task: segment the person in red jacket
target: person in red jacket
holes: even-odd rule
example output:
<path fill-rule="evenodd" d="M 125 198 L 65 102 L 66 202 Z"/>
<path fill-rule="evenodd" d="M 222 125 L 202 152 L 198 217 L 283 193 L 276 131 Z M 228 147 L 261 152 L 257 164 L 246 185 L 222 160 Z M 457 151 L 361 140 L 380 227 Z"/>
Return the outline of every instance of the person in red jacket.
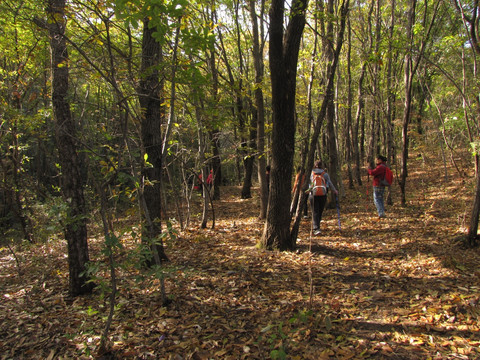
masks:
<path fill-rule="evenodd" d="M 209 174 L 207 178 L 207 184 L 209 188 L 212 188 L 213 182 L 213 169 L 211 169 Z"/>
<path fill-rule="evenodd" d="M 373 183 L 372 181 L 373 189 L 373 198 L 378 214 L 379 218 L 386 218 L 385 212 L 384 199 L 385 185 L 382 184 L 382 180 L 385 178 L 386 168 L 386 164 L 387 158 L 379 154 L 376 159 L 376 168 L 368 167 L 368 174 L 373 176 Z"/>

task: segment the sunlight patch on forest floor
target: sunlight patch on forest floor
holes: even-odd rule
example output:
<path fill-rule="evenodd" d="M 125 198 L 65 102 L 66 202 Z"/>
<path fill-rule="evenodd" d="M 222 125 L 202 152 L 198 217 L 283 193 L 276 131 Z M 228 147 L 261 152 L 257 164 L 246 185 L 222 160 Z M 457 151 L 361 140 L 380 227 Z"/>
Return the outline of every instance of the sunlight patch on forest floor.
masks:
<path fill-rule="evenodd" d="M 457 182 L 442 188 L 442 179 L 431 177 L 420 185 L 410 182 L 407 207 L 400 207 L 397 186 L 392 187 L 394 205 L 388 207 L 388 219 L 376 218 L 368 183 L 358 190 L 348 190 L 341 202 L 341 230 L 339 229 L 336 209 L 327 209 L 322 224 L 322 235 L 312 237 L 310 219 L 302 219 L 296 252 L 271 252 L 255 247 L 263 232 L 263 221 L 258 219 L 258 196 L 254 188 L 254 198 L 239 201 L 240 187 L 223 188 L 225 199 L 214 203 L 217 216 L 215 229 L 198 229 L 198 218 L 174 240 L 168 242 L 167 253 L 171 260 L 166 278 L 167 292 L 174 300 L 167 308 L 161 305 L 159 280 L 136 281 L 137 274 L 132 268 L 118 269 L 119 289 L 111 336 L 112 350 L 121 359 L 269 359 L 270 351 L 281 349 L 293 359 L 377 358 L 408 359 L 479 358 L 480 324 L 479 249 L 465 249 L 452 239 L 459 235 L 471 185 Z M 109 301 L 98 292 L 92 296 L 69 299 L 67 295 L 68 272 L 63 241 L 57 241 L 15 248 L 21 267 L 17 269 L 14 258 L 7 248 L 1 248 L 2 301 L 0 311 L 4 319 L 0 336 L 1 359 L 18 358 L 92 358 L 104 325 Z M 121 238 L 125 248 L 120 258 L 124 260 L 139 241 L 126 229 Z M 102 263 L 106 260 L 100 251 L 102 238 L 90 237 L 92 260 Z"/>

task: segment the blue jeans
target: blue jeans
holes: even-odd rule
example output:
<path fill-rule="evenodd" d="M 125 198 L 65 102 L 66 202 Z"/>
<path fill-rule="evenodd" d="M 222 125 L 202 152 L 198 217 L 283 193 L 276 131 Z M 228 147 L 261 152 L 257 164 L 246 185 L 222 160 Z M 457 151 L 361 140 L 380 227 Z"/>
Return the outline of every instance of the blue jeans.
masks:
<path fill-rule="evenodd" d="M 377 209 L 378 215 L 383 217 L 385 214 L 384 197 L 385 187 L 380 186 L 376 186 L 374 187 L 373 188 L 373 195 L 374 203 Z"/>

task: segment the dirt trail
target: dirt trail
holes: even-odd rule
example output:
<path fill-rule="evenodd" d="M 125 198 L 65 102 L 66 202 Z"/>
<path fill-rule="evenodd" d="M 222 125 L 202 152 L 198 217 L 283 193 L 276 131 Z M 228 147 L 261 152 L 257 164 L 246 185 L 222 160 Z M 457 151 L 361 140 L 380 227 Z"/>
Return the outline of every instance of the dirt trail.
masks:
<path fill-rule="evenodd" d="M 323 220 L 322 235 L 310 239 L 308 219 L 302 220 L 297 251 L 280 253 L 261 250 L 255 246 L 262 233 L 262 222 L 258 220 L 258 199 L 239 200 L 239 188 L 223 188 L 223 200 L 215 203 L 217 218 L 215 229 L 199 230 L 195 223 L 166 248 L 171 260 L 166 284 L 173 301 L 167 308 L 161 307 L 158 281 L 140 284 L 135 282 L 131 272 L 121 272 L 117 308 L 112 329 L 112 347 L 118 359 L 256 359 L 280 358 L 299 359 L 359 359 L 363 358 L 396 359 L 480 359 L 480 321 L 479 250 L 465 248 L 453 240 L 463 231 L 471 184 L 452 181 L 446 187 L 439 168 L 426 177 L 420 162 L 409 180 L 409 200 L 406 208 L 399 207 L 396 185 L 392 187 L 394 205 L 387 208 L 389 218 L 380 220 L 375 216 L 372 198 L 367 198 L 368 184 L 357 190 L 348 190 L 341 201 L 341 232 L 338 228 L 337 209 L 327 209 Z M 1 285 L 2 290 L 0 344 L 1 359 L 68 358 L 91 358 L 95 351 L 108 303 L 97 295 L 70 300 L 66 297 L 67 273 L 63 244 L 56 242 L 19 251 L 23 272 L 18 276 L 13 256 L 6 248 L 1 249 Z M 101 256 L 96 252 L 93 257 L 101 261 Z"/>

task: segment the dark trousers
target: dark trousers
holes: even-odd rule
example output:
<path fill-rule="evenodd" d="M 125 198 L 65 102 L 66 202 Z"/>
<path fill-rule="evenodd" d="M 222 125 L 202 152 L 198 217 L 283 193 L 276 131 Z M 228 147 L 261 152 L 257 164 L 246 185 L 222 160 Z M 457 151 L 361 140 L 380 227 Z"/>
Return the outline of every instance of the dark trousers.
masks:
<path fill-rule="evenodd" d="M 324 196 L 310 196 L 310 200 L 312 212 L 313 230 L 319 230 L 323 212 L 327 201 L 327 195 L 322 195 Z"/>

